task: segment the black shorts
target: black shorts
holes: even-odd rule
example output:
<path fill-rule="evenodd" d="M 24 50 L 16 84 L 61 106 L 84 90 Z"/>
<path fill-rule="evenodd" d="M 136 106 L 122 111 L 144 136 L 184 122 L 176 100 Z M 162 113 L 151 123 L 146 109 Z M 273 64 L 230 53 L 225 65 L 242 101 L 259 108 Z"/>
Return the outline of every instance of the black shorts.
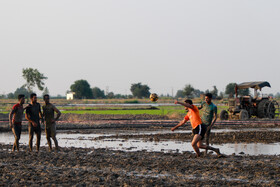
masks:
<path fill-rule="evenodd" d="M 207 130 L 207 128 L 204 124 L 200 124 L 202 125 L 199 125 L 194 129 L 192 131 L 194 135 L 197 134 L 198 134 L 202 137 L 201 140 L 205 139 L 204 138 L 204 136 Z"/>

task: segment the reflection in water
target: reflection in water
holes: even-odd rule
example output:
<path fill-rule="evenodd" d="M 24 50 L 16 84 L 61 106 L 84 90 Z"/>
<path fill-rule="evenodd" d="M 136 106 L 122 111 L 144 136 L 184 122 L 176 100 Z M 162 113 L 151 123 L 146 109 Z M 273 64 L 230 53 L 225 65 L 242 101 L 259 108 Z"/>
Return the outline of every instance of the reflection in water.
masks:
<path fill-rule="evenodd" d="M 104 136 L 104 134 L 83 134 L 75 133 L 77 134 L 58 133 L 57 137 L 60 147 L 71 147 L 94 148 L 105 148 L 114 150 L 133 151 L 139 151 L 144 150 L 153 152 L 157 151 L 164 152 L 177 152 L 181 153 L 187 151 L 194 151 L 190 143 L 191 142 L 171 141 L 161 141 L 157 142 L 151 141 L 147 141 L 139 139 L 130 139 L 126 140 L 122 139 L 113 139 L 109 138 L 100 140 L 95 140 L 93 139 L 100 136 Z M 220 148 L 221 152 L 228 155 L 235 153 L 236 154 L 242 153 L 252 155 L 258 155 L 262 154 L 267 155 L 280 155 L 280 143 L 269 144 L 255 143 L 226 143 L 228 144 L 215 145 L 213 146 Z M 14 140 L 14 135 L 10 132 L 8 133 L 0 133 L 0 143 L 3 143 L 12 145 Z M 21 134 L 20 144 L 28 145 L 28 134 L 25 132 Z M 47 142 L 44 134 L 42 134 L 41 143 L 42 146 L 47 146 Z M 113 134 L 106 134 L 106 136 L 115 135 Z M 34 141 L 35 143 L 36 138 L 35 136 Z"/>

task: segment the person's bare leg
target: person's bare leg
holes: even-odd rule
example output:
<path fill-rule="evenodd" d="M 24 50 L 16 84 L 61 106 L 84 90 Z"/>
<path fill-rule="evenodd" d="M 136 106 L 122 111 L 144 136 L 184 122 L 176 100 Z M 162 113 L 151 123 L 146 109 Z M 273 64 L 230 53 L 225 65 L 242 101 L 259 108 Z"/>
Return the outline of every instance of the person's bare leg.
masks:
<path fill-rule="evenodd" d="M 200 155 L 199 147 L 198 147 L 197 143 L 201 140 L 201 136 L 197 134 L 193 137 L 192 144 L 192 146 L 194 150 L 196 153 L 197 157 L 201 156 Z"/>
<path fill-rule="evenodd" d="M 49 151 L 52 151 L 52 145 L 51 141 L 50 136 L 48 136 L 46 137 L 49 148 Z"/>
<path fill-rule="evenodd" d="M 205 141 L 207 146 L 209 146 L 209 144 L 210 132 L 206 132 L 205 135 Z M 208 148 L 206 148 L 204 153 L 205 157 L 207 154 Z"/>
<path fill-rule="evenodd" d="M 53 137 L 53 139 L 55 146 L 55 150 L 58 151 L 59 149 L 58 145 L 58 141 L 57 141 L 56 137 Z"/>
<path fill-rule="evenodd" d="M 198 148 L 207 149 L 211 150 L 215 152 L 216 152 L 216 153 L 219 157 L 221 155 L 219 149 L 220 148 L 216 148 L 206 145 L 204 145 L 201 140 L 199 142 L 198 140 L 197 146 L 198 144 Z"/>

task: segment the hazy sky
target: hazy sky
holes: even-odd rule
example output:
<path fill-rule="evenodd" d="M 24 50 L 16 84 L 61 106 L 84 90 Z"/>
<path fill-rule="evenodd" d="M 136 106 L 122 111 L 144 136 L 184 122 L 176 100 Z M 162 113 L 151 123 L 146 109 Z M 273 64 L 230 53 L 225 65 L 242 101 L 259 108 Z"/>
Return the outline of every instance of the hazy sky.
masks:
<path fill-rule="evenodd" d="M 182 89 L 186 84 L 190 84 L 194 87 L 203 91 L 207 89 L 212 90 L 215 84 L 219 91 L 224 91 L 227 84 L 231 82 L 241 83 L 249 81 L 268 80 L 273 88 L 265 88 L 262 93 L 273 93 L 280 92 L 280 23 L 280 0 L 274 0 L 210 0 L 201 1 L 189 0 L 143 0 L 139 1 L 125 0 L 88 0 L 78 1 L 68 0 L 28 1 L 16 0 L 14 1 L 0 1 L 0 59 L 1 65 L 0 82 L 0 94 L 12 92 L 25 83 L 22 77 L 22 68 L 36 68 L 49 79 L 45 82 L 51 95 L 64 94 L 76 80 L 83 79 L 87 80 L 92 87 L 97 86 L 103 90 L 107 89 L 115 93 L 130 94 L 131 84 L 140 82 L 149 86 L 152 92 L 160 94 L 175 94 L 178 89 Z"/>

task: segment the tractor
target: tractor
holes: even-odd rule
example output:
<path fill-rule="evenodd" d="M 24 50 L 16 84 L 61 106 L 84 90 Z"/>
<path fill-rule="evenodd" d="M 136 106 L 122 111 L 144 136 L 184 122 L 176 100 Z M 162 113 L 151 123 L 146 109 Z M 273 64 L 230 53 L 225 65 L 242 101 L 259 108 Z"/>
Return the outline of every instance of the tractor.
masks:
<path fill-rule="evenodd" d="M 245 82 L 240 84 L 236 84 L 235 87 L 235 98 L 229 99 L 228 103 L 228 107 L 230 107 L 226 110 L 222 110 L 219 115 L 221 120 L 235 119 L 246 120 L 253 117 L 260 118 L 267 118 L 271 119 L 275 118 L 279 111 L 279 104 L 274 100 L 266 96 L 267 97 L 258 97 L 258 93 L 257 90 L 260 90 L 264 87 L 271 87 L 269 83 L 266 81 L 263 81 L 259 82 Z M 242 96 L 238 97 L 238 90 L 244 89 L 248 89 L 246 88 L 253 88 L 254 90 L 254 97 L 250 96 L 251 95 L 246 96 Z"/>

